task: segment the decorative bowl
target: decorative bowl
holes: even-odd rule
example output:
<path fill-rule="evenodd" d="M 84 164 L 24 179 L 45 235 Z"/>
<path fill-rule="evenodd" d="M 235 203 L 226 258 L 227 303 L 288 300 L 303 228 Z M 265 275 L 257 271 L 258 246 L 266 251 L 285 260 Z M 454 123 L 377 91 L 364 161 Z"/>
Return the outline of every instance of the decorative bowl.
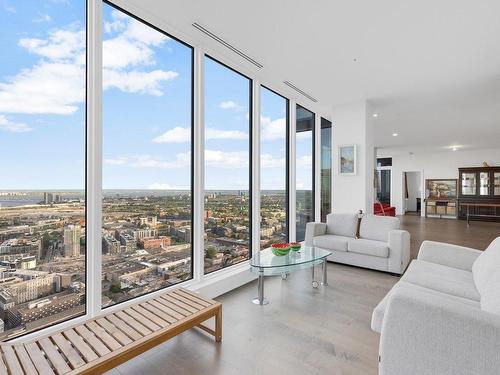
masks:
<path fill-rule="evenodd" d="M 288 254 L 290 250 L 290 245 L 287 243 L 277 243 L 279 244 L 274 244 L 271 246 L 272 252 L 274 255 L 279 256 L 284 256 Z"/>
<path fill-rule="evenodd" d="M 290 242 L 290 247 L 292 251 L 299 251 L 301 248 L 301 243 L 297 242 L 292 242 L 291 244 Z"/>

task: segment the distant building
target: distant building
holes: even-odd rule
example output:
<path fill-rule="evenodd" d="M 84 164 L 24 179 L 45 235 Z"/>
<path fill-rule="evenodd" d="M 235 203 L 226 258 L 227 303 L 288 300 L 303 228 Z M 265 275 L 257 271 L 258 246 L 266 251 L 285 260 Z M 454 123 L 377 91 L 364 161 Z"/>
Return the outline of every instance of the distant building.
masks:
<path fill-rule="evenodd" d="M 133 235 L 132 235 L 125 233 L 120 233 L 119 236 L 119 240 L 121 245 L 124 246 L 126 252 L 132 252 L 136 250 L 137 248 L 137 242 Z"/>
<path fill-rule="evenodd" d="M 143 229 L 133 230 L 133 235 L 136 241 L 148 237 L 156 237 L 158 234 L 156 229 L 147 228 Z"/>
<path fill-rule="evenodd" d="M 142 248 L 148 250 L 146 249 L 164 248 L 171 245 L 171 237 L 167 236 L 161 236 L 157 238 L 145 238 L 140 241 L 140 244 Z"/>
<path fill-rule="evenodd" d="M 43 203 L 45 204 L 49 204 L 53 203 L 54 200 L 53 195 L 52 193 L 45 192 L 43 196 Z"/>
<path fill-rule="evenodd" d="M 120 252 L 120 243 L 117 239 L 110 235 L 107 234 L 102 236 L 102 247 L 103 253 L 112 254 L 119 254 Z"/>
<path fill-rule="evenodd" d="M 75 225 L 71 224 L 64 227 L 63 241 L 64 243 L 64 253 L 66 258 L 73 257 L 80 257 L 80 247 L 81 225 Z"/>
<path fill-rule="evenodd" d="M 153 227 L 157 225 L 157 217 L 155 216 L 146 216 L 148 217 L 143 217 L 139 218 L 140 222 L 140 225 L 144 225 L 153 226 Z"/>

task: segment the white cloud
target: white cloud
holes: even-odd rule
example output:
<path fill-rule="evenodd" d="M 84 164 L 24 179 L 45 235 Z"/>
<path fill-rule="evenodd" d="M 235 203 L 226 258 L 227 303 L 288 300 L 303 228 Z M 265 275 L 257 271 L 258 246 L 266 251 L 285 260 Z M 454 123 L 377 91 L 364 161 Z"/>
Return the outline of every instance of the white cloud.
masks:
<path fill-rule="evenodd" d="M 13 14 L 17 12 L 15 8 L 12 6 L 5 4 L 4 7 L 4 9 L 6 12 L 13 13 Z"/>
<path fill-rule="evenodd" d="M 286 139 L 286 118 L 281 118 L 274 120 L 269 119 L 271 118 L 261 116 L 261 139 L 265 141 L 269 141 L 281 139 Z"/>
<path fill-rule="evenodd" d="M 148 155 L 120 156 L 104 160 L 105 164 L 113 166 L 125 166 L 141 168 L 175 169 L 182 168 L 189 166 L 191 160 L 190 153 L 188 152 L 186 153 L 180 153 L 176 155 L 175 160 L 171 161 L 165 160 L 154 156 Z"/>
<path fill-rule="evenodd" d="M 240 105 L 233 101 L 229 100 L 230 101 L 222 101 L 219 105 L 220 108 L 223 109 L 230 109 L 238 111 L 246 109 L 245 108 L 245 107 Z"/>
<path fill-rule="evenodd" d="M 156 96 L 162 96 L 161 83 L 166 81 L 170 81 L 174 79 L 178 76 L 178 73 L 171 71 L 156 70 L 148 72 L 134 71 L 130 71 L 130 72 L 105 69 L 103 75 L 103 89 L 117 88 L 124 92 L 133 93 L 149 94 Z"/>
<path fill-rule="evenodd" d="M 78 24 L 73 24 L 66 28 L 52 31 L 44 38 L 23 38 L 17 43 L 31 53 L 40 56 L 40 60 L 32 66 L 24 69 L 0 82 L 0 113 L 56 114 L 67 115 L 75 113 L 84 100 L 85 58 L 85 29 L 78 29 Z M 108 25 L 108 29 L 119 30 L 119 35 L 104 41 L 104 62 L 103 83 L 104 89 L 116 88 L 125 92 L 146 94 L 158 96 L 163 94 L 162 84 L 177 78 L 178 72 L 157 69 L 150 71 L 143 71 L 144 67 L 155 64 L 153 47 L 161 46 L 168 38 L 162 34 L 116 11 L 113 22 L 122 22 L 112 27 Z"/>
<path fill-rule="evenodd" d="M 191 132 L 189 128 L 175 127 L 158 136 L 153 139 L 153 143 L 182 143 L 189 142 L 191 138 Z"/>
<path fill-rule="evenodd" d="M 43 61 L 30 69 L 23 70 L 15 76 L 7 83 L 0 83 L 0 112 L 38 114 L 61 114 L 63 115 L 72 114 L 78 110 L 78 104 L 84 101 L 84 72 L 83 68 L 71 63 L 64 63 L 60 62 L 48 63 Z"/>
<path fill-rule="evenodd" d="M 154 138 L 153 141 L 155 143 L 182 143 L 189 142 L 191 138 L 191 132 L 189 128 L 176 127 Z M 225 139 L 240 140 L 245 140 L 249 138 L 247 133 L 235 130 L 222 130 L 211 128 L 207 128 L 205 131 L 205 140 Z"/>
<path fill-rule="evenodd" d="M 33 129 L 22 123 L 15 123 L 7 119 L 4 115 L 0 115 L 0 130 L 3 130 L 15 133 L 23 133 L 32 131 Z"/>
<path fill-rule="evenodd" d="M 19 45 L 32 53 L 49 59 L 54 61 L 65 60 L 69 60 L 74 61 L 79 54 L 84 53 L 85 45 L 85 32 L 83 29 L 78 31 L 60 29 L 54 31 L 49 34 L 48 39 L 30 38 L 24 38 L 19 40 Z"/>
<path fill-rule="evenodd" d="M 148 186 L 148 189 L 155 190 L 186 190 L 189 188 L 187 187 L 171 185 L 167 183 L 153 183 Z"/>
<path fill-rule="evenodd" d="M 37 19 L 36 17 L 33 21 L 33 22 L 38 23 L 46 22 L 50 22 L 52 19 L 50 15 L 46 14 L 38 13 Z"/>
<path fill-rule="evenodd" d="M 217 150 L 205 150 L 205 165 L 207 166 L 219 168 L 247 168 L 249 164 L 249 153 L 244 151 L 230 152 L 225 152 Z"/>
<path fill-rule="evenodd" d="M 312 156 L 308 155 L 306 155 L 299 158 L 298 159 L 296 163 L 297 168 L 304 169 L 312 169 Z"/>
<path fill-rule="evenodd" d="M 261 167 L 264 168 L 281 168 L 286 166 L 286 163 L 285 158 L 274 159 L 272 155 L 268 154 L 262 154 L 261 157 Z"/>

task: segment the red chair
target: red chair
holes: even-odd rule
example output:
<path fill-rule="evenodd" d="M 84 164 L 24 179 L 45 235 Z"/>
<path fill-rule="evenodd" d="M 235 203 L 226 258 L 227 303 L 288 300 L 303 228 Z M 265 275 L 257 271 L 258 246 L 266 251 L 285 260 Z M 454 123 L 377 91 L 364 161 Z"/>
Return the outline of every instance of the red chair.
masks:
<path fill-rule="evenodd" d="M 374 205 L 373 209 L 374 215 L 383 216 L 396 216 L 396 211 L 395 207 L 393 207 L 386 203 L 374 203 Z"/>

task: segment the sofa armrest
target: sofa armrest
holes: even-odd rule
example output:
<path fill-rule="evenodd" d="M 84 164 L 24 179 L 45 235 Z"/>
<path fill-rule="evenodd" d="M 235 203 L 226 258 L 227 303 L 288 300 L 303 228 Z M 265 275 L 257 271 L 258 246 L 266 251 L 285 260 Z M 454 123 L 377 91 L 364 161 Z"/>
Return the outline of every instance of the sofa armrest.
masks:
<path fill-rule="evenodd" d="M 390 230 L 389 233 L 389 249 L 388 270 L 393 273 L 402 274 L 405 270 L 410 260 L 410 233 L 405 230 Z"/>
<path fill-rule="evenodd" d="M 466 247 L 445 243 L 430 241 L 425 241 L 421 244 L 417 259 L 446 266 L 464 270 L 471 271 L 473 263 L 482 252 L 482 251 Z"/>
<path fill-rule="evenodd" d="M 325 223 L 315 222 L 310 222 L 306 224 L 305 243 L 306 246 L 312 246 L 313 244 L 313 239 L 315 236 L 324 235 L 326 232 L 326 227 L 327 227 Z"/>
<path fill-rule="evenodd" d="M 383 322 L 379 350 L 379 375 L 417 374 L 422 375 L 464 375 L 468 374 L 483 375 L 497 374 L 500 367 L 500 356 L 498 350 L 500 346 L 500 316 L 483 311 L 476 307 L 424 291 L 416 289 L 400 289 L 393 292 L 389 299 Z"/>

